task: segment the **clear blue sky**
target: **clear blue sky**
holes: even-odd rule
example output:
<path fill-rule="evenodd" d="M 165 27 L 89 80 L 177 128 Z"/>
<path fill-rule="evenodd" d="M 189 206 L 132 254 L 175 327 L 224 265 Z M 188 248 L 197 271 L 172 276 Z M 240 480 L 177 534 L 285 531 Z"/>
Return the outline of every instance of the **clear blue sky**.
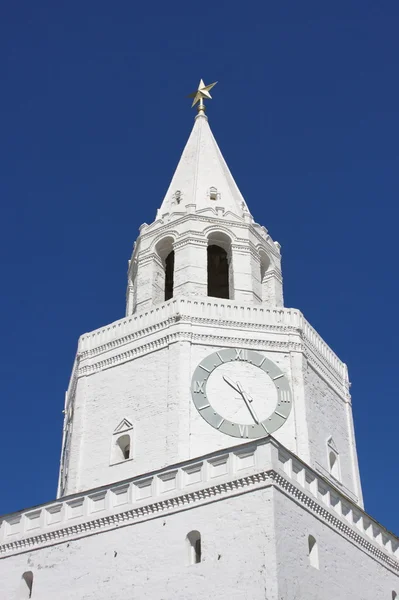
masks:
<path fill-rule="evenodd" d="M 254 216 L 282 245 L 286 306 L 299 308 L 349 367 L 361 472 L 367 510 L 387 527 L 399 533 L 397 448 L 399 408 L 398 385 L 398 251 L 397 247 L 399 135 L 398 31 L 399 7 L 397 0 L 246 2 L 182 2 L 83 1 L 3 2 L 0 17 L 1 133 L 0 140 L 1 251 L 1 357 L 0 514 L 53 499 L 55 495 L 60 451 L 63 403 L 79 335 L 123 317 L 127 263 L 140 223 L 153 221 L 191 127 L 194 114 L 186 95 L 194 90 L 201 76 L 207 82 L 218 80 L 208 112 L 214 134 Z"/>

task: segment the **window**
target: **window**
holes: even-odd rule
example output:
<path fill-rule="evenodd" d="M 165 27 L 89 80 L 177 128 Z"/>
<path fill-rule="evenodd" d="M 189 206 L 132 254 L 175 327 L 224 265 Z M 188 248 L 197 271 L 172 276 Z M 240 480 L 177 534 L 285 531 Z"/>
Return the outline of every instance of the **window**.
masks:
<path fill-rule="evenodd" d="M 333 476 L 338 479 L 338 459 L 336 455 L 333 451 L 329 451 L 329 463 L 330 471 Z"/>
<path fill-rule="evenodd" d="M 270 291 L 268 278 L 265 276 L 270 266 L 270 260 L 268 256 L 265 251 L 261 250 L 259 251 L 260 263 L 260 273 L 261 295 L 262 302 L 266 302 L 270 301 Z"/>
<path fill-rule="evenodd" d="M 173 297 L 174 289 L 174 278 L 175 256 L 173 248 L 174 241 L 173 237 L 169 236 L 164 238 L 163 238 L 156 244 L 155 249 L 157 257 L 154 264 L 153 296 L 153 300 L 155 304 L 171 299 Z"/>
<path fill-rule="evenodd" d="M 28 599 L 32 598 L 33 578 L 33 573 L 30 571 L 23 573 L 21 580 L 21 584 L 20 589 L 21 592 L 19 596 L 20 599 Z"/>
<path fill-rule="evenodd" d="M 213 244 L 208 247 L 207 264 L 208 262 L 208 296 L 229 299 L 229 269 L 227 253 L 222 247 Z"/>
<path fill-rule="evenodd" d="M 174 251 L 172 250 L 168 255 L 165 260 L 165 301 L 173 297 L 174 277 Z"/>
<path fill-rule="evenodd" d="M 111 464 L 119 463 L 132 458 L 133 425 L 128 419 L 124 418 L 114 431 L 112 435 L 111 456 Z"/>
<path fill-rule="evenodd" d="M 201 536 L 199 532 L 194 530 L 189 533 L 186 538 L 186 542 L 188 550 L 188 564 L 190 565 L 200 563 L 202 554 L 201 547 Z"/>
<path fill-rule="evenodd" d="M 319 569 L 319 565 L 318 548 L 316 540 L 312 535 L 308 535 L 308 550 L 309 562 L 311 566 L 317 569 Z"/>
<path fill-rule="evenodd" d="M 130 456 L 130 436 L 129 434 L 125 434 L 118 438 L 117 441 L 121 454 L 121 458 L 125 460 L 129 458 Z"/>
<path fill-rule="evenodd" d="M 338 450 L 332 437 L 330 437 L 327 441 L 328 460 L 329 472 L 335 479 L 340 480 L 340 472 L 339 455 Z"/>

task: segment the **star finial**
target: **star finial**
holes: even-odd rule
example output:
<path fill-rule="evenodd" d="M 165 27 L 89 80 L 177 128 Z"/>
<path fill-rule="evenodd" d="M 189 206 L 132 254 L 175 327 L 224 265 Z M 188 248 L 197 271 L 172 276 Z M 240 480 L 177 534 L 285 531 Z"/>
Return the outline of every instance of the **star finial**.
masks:
<path fill-rule="evenodd" d="M 188 96 L 194 98 L 192 105 L 193 108 L 199 101 L 198 112 L 205 112 L 205 106 L 203 100 L 206 99 L 212 99 L 212 98 L 209 92 L 216 84 L 217 82 L 207 85 L 206 86 L 201 78 L 197 91 Z"/>

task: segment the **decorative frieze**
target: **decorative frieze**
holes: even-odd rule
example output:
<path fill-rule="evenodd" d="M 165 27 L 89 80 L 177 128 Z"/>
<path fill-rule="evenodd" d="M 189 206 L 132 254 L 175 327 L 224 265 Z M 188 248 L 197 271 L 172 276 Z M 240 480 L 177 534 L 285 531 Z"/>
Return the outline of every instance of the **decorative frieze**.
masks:
<path fill-rule="evenodd" d="M 232 336 L 236 335 L 237 329 L 264 333 L 295 334 L 301 337 L 301 341 L 269 341 L 267 348 L 303 351 L 316 370 L 322 372 L 324 378 L 329 381 L 336 391 L 349 397 L 349 385 L 346 367 L 306 320 L 299 310 L 283 308 L 267 308 L 262 306 L 240 305 L 228 300 L 214 298 L 200 299 L 196 298 L 176 297 L 153 308 L 120 320 L 106 327 L 82 336 L 79 343 L 79 354 L 81 362 L 99 355 L 124 346 L 142 337 L 162 331 L 178 321 L 213 326 L 222 326 L 232 331 Z M 88 366 L 84 365 L 79 372 L 80 376 L 130 359 L 138 354 L 140 350 L 136 348 Z M 153 350 L 155 346 L 163 345 L 165 336 L 162 340 L 141 346 L 140 353 Z M 254 343 L 266 348 L 265 343 L 256 339 L 243 338 L 244 345 Z M 229 340 L 229 335 L 225 335 L 221 340 Z"/>
<path fill-rule="evenodd" d="M 161 513 L 165 515 L 178 511 L 189 505 L 194 506 L 219 498 L 223 499 L 246 491 L 253 492 L 260 488 L 272 486 L 294 500 L 326 524 L 397 574 L 399 570 L 398 550 L 399 540 L 363 511 L 329 482 L 302 462 L 273 438 L 269 437 L 226 449 L 142 476 L 69 497 L 61 498 L 54 502 L 3 517 L 0 527 L 0 558 L 49 545 L 61 541 L 65 541 L 145 520 Z"/>

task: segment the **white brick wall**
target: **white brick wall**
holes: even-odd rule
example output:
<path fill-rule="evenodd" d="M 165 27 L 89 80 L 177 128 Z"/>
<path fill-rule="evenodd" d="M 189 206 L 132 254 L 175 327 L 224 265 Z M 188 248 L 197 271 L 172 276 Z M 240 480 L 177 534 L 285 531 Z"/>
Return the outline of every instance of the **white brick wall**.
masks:
<path fill-rule="evenodd" d="M 315 468 L 320 468 L 328 477 L 327 439 L 332 436 L 338 448 L 341 466 L 343 490 L 361 504 L 361 495 L 357 461 L 351 424 L 351 408 L 341 383 L 341 394 L 334 385 L 335 379 L 331 377 L 331 384 L 327 383 L 325 373 L 307 360 L 300 333 L 296 330 L 276 329 L 266 332 L 235 328 L 222 322 L 209 325 L 204 314 L 204 321 L 183 317 L 177 310 L 178 319 L 171 324 L 160 319 L 158 327 L 144 329 L 145 335 L 93 358 L 81 359 L 81 369 L 94 368 L 96 364 L 100 365 L 97 372 L 79 379 L 76 395 L 67 493 L 72 493 L 126 478 L 229 446 L 241 441 L 216 431 L 200 416 L 193 403 L 190 390 L 192 374 L 203 358 L 220 348 L 233 346 L 253 348 L 276 363 L 289 378 L 293 394 L 293 409 L 285 424 L 274 434 L 277 440 Z M 133 459 L 113 466 L 109 466 L 112 434 L 115 428 L 125 416 L 133 423 Z M 231 392 L 219 377 L 220 389 L 210 387 L 222 415 L 224 401 L 229 409 Z M 247 382 L 256 397 L 261 397 L 256 369 L 253 368 Z M 104 364 L 106 357 L 116 359 L 127 355 L 126 361 L 109 368 Z M 144 352 L 131 361 L 127 354 L 142 347 L 145 341 Z M 275 350 L 267 349 L 274 344 Z"/>
<path fill-rule="evenodd" d="M 0 599 L 5 600 L 16 598 L 21 576 L 26 570 L 34 573 L 33 599 L 48 600 L 118 600 L 122 598 L 157 600 L 182 600 L 208 598 L 219 600 L 296 600 L 354 600 L 392 600 L 391 591 L 398 590 L 398 576 L 317 519 L 278 490 L 268 488 L 241 494 L 218 502 L 213 502 L 176 513 L 75 540 L 60 543 L 0 560 Z M 203 562 L 188 567 L 185 538 L 190 529 L 201 532 Z M 314 534 L 319 548 L 319 570 L 310 566 L 307 554 L 307 537 Z"/>

